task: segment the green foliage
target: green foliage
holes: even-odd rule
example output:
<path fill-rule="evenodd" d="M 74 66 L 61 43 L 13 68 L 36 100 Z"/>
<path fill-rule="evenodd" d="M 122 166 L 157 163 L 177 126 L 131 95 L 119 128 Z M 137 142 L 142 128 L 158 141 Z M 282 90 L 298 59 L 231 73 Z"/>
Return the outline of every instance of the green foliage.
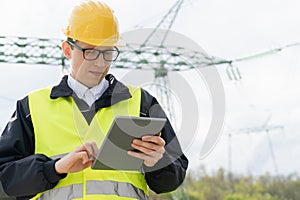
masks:
<path fill-rule="evenodd" d="M 175 191 L 170 193 L 158 195 L 152 192 L 150 194 L 150 199 L 153 200 L 300 200 L 300 178 L 297 174 L 293 174 L 284 177 L 272 176 L 267 173 L 264 175 L 257 177 L 250 175 L 239 175 L 228 173 L 222 168 L 221 168 L 216 172 L 209 176 L 203 165 L 196 170 L 190 171 L 189 172 L 186 177 L 184 184 Z"/>

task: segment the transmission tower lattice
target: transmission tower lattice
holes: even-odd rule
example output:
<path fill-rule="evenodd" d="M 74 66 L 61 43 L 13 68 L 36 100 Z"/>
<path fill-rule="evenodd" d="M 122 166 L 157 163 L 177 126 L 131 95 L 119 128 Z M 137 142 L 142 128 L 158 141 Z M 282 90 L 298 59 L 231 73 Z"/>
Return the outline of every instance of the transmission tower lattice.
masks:
<path fill-rule="evenodd" d="M 0 36 L 0 62 L 9 63 L 37 64 L 50 65 L 60 65 L 65 66 L 65 59 L 60 48 L 61 40 L 51 39 L 34 38 L 24 37 L 10 37 Z"/>
<path fill-rule="evenodd" d="M 271 131 L 280 130 L 284 130 L 284 126 L 276 125 L 267 125 L 267 123 L 264 124 L 264 125 L 256 127 L 243 128 L 238 130 L 235 134 L 232 134 L 230 131 L 228 134 L 228 170 L 231 175 L 232 171 L 232 146 L 231 139 L 232 141 L 232 136 L 239 134 L 243 134 L 258 133 L 265 132 L 267 137 L 268 143 L 269 148 L 271 156 L 273 167 L 274 165 L 274 171 L 278 177 L 279 173 L 278 166 L 276 159 L 272 142 L 270 137 L 270 133 Z M 270 118 L 266 120 L 268 122 Z"/>

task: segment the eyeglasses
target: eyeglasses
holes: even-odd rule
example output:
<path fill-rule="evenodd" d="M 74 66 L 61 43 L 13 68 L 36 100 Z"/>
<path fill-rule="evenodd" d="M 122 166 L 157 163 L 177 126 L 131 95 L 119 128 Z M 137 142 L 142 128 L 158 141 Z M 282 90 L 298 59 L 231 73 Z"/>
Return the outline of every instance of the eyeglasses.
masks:
<path fill-rule="evenodd" d="M 106 50 L 102 51 L 97 49 L 91 48 L 83 48 L 70 41 L 68 41 L 69 44 L 74 47 L 82 51 L 83 53 L 83 57 L 85 60 L 92 61 L 98 59 L 98 56 L 99 58 L 100 54 L 103 54 L 103 57 L 105 61 L 110 62 L 116 61 L 117 58 L 120 52 L 118 48 L 117 47 L 113 47 L 115 48 L 111 50 Z"/>

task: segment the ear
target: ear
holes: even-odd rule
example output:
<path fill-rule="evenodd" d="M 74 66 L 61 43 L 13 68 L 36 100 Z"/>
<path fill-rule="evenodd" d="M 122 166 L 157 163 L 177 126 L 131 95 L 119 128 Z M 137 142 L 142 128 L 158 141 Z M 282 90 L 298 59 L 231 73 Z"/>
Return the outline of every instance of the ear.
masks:
<path fill-rule="evenodd" d="M 69 60 L 71 59 L 71 48 L 67 41 L 64 41 L 62 44 L 62 50 L 66 58 Z"/>

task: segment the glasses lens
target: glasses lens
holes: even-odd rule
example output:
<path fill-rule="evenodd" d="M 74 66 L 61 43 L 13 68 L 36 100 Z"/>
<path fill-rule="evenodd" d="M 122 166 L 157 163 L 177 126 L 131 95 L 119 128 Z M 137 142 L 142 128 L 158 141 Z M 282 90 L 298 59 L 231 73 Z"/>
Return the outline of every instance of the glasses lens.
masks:
<path fill-rule="evenodd" d="M 117 59 L 118 55 L 119 54 L 117 50 L 107 50 L 103 52 L 104 58 L 106 61 L 115 61 Z"/>
<path fill-rule="evenodd" d="M 86 49 L 84 52 L 84 58 L 88 60 L 93 60 L 97 59 L 98 55 L 99 57 L 100 52 L 97 50 L 90 50 Z"/>

